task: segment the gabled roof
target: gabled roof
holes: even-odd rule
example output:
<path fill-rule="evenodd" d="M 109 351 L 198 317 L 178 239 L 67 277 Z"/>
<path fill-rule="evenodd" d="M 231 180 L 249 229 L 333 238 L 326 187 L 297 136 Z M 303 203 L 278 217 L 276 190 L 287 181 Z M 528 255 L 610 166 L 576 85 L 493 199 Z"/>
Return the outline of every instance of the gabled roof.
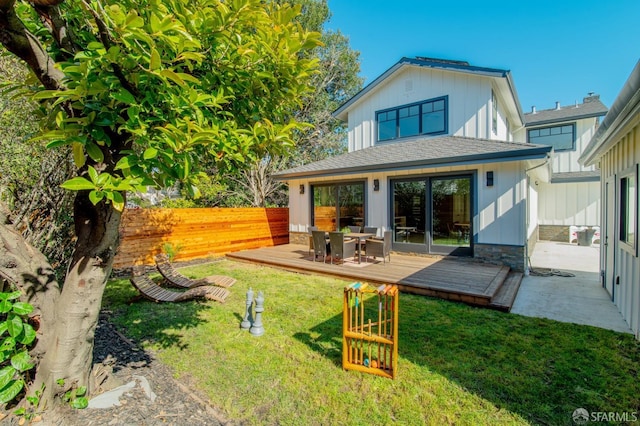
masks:
<path fill-rule="evenodd" d="M 624 125 L 636 115 L 640 113 L 640 59 L 637 63 L 618 96 L 593 137 L 583 152 L 579 160 L 583 165 L 592 165 L 617 142 L 616 137 L 616 133 L 624 127 Z"/>
<path fill-rule="evenodd" d="M 412 66 L 416 66 L 484 76 L 500 79 L 504 79 L 508 88 L 513 98 L 517 112 L 523 124 L 524 122 L 523 115 L 515 87 L 512 80 L 510 70 L 505 70 L 492 68 L 473 66 L 464 61 L 458 61 L 421 57 L 411 58 L 403 57 L 394 65 L 374 80 L 346 102 L 333 112 L 334 116 L 342 120 L 346 119 L 345 113 L 356 102 L 371 92 L 384 81 L 403 67 Z"/>
<path fill-rule="evenodd" d="M 530 127 L 542 125 L 569 121 L 573 120 L 604 116 L 607 112 L 607 108 L 599 99 L 599 95 L 595 95 L 584 98 L 581 104 L 567 106 L 533 112 L 525 114 L 525 126 Z"/>
<path fill-rule="evenodd" d="M 513 161 L 545 158 L 552 148 L 549 146 L 452 136 L 413 139 L 409 141 L 383 144 L 329 158 L 276 173 L 274 177 L 279 180 L 372 172 L 413 169 L 417 168 Z"/>

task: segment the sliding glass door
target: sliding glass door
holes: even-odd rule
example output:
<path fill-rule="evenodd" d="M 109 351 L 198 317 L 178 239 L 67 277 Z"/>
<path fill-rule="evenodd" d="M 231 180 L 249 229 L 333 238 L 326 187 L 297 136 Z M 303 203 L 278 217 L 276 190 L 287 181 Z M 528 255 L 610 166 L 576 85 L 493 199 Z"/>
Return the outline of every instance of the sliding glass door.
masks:
<path fill-rule="evenodd" d="M 455 178 L 432 178 L 430 182 L 431 202 L 431 251 L 441 253 L 450 253 L 457 252 L 464 255 L 465 248 L 469 249 L 471 237 L 471 177 L 457 177 Z"/>
<path fill-rule="evenodd" d="M 364 191 L 364 182 L 357 182 L 353 183 L 348 183 L 321 185 L 312 185 L 313 197 L 313 215 L 312 222 L 319 230 L 330 231 L 337 231 L 351 225 L 363 226 L 365 222 Z"/>
<path fill-rule="evenodd" d="M 425 201 L 426 189 L 426 183 L 423 179 L 413 181 L 398 181 L 394 182 L 393 219 L 394 242 L 398 243 L 424 246 L 425 242 L 425 229 L 426 205 Z"/>
<path fill-rule="evenodd" d="M 393 207 L 392 209 L 394 237 L 394 247 L 400 250 L 420 252 L 466 255 L 471 255 L 472 227 L 472 175 L 464 176 L 440 176 L 406 180 L 396 180 L 392 182 L 393 191 L 392 198 Z"/>

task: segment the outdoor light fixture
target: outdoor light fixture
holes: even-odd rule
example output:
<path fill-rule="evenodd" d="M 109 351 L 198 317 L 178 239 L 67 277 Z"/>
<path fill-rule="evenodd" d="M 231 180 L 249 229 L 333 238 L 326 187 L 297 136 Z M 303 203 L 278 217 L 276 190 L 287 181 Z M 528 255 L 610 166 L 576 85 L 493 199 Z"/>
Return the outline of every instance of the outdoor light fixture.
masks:
<path fill-rule="evenodd" d="M 299 187 L 299 192 L 301 195 L 304 194 L 305 190 L 305 185 L 303 184 L 302 183 Z"/>
<path fill-rule="evenodd" d="M 379 191 L 380 187 L 379 189 L 379 179 L 374 179 L 373 183 L 373 187 L 374 191 Z"/>
<path fill-rule="evenodd" d="M 490 187 L 494 185 L 494 172 L 492 171 L 487 171 L 486 174 L 486 186 Z"/>

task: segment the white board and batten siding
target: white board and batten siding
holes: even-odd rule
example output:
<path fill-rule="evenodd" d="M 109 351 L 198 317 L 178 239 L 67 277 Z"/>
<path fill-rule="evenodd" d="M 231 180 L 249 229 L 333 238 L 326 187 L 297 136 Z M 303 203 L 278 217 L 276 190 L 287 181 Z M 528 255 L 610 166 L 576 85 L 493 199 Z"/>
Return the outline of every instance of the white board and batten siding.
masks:
<path fill-rule="evenodd" d="M 349 152 L 374 146 L 377 138 L 376 119 L 376 112 L 386 109 L 444 96 L 448 96 L 448 135 L 490 139 L 506 139 L 506 126 L 504 117 L 499 118 L 498 135 L 493 134 L 491 127 L 491 96 L 492 84 L 490 78 L 464 73 L 414 67 L 406 67 L 399 71 L 397 75 L 385 81 L 372 93 L 365 96 L 350 107 L 348 118 L 348 148 Z M 499 114 L 501 109 L 499 101 Z"/>
<path fill-rule="evenodd" d="M 578 160 L 580 156 L 594 135 L 596 130 L 596 118 L 589 118 L 587 119 L 581 119 L 576 121 L 576 133 L 575 150 L 555 152 L 553 157 L 552 166 L 553 173 L 577 172 L 584 171 L 592 171 L 596 170 L 595 165 L 587 166 L 581 165 Z"/>
<path fill-rule="evenodd" d="M 311 219 L 311 209 L 312 205 L 310 183 L 320 181 L 324 184 L 334 181 L 338 182 L 347 179 L 366 179 L 365 189 L 367 193 L 367 208 L 366 217 L 368 226 L 377 226 L 384 232 L 390 222 L 389 210 L 386 206 L 392 189 L 389 180 L 398 178 L 465 171 L 477 171 L 476 188 L 475 188 L 477 212 L 473 219 L 473 226 L 477 244 L 524 245 L 527 231 L 524 226 L 526 214 L 526 178 L 520 162 L 506 162 L 480 165 L 473 167 L 466 166 L 429 168 L 399 171 L 392 173 L 382 172 L 331 177 L 314 180 L 290 180 L 289 186 L 290 232 L 307 232 Z M 484 178 L 486 171 L 494 171 L 494 187 L 487 187 Z M 378 179 L 380 186 L 379 191 L 373 191 L 373 179 Z M 305 185 L 305 194 L 299 194 L 299 185 Z"/>
<path fill-rule="evenodd" d="M 580 226 L 600 226 L 601 201 L 600 192 L 600 182 L 556 183 L 551 184 L 540 182 L 535 186 L 539 193 L 538 212 L 538 221 L 539 225 Z"/>
<path fill-rule="evenodd" d="M 619 240 L 619 229 L 617 225 L 620 216 L 619 205 L 620 174 L 640 165 L 640 116 L 635 116 L 635 122 L 610 150 L 600 158 L 601 180 L 603 195 L 606 189 L 605 185 L 609 181 L 615 182 L 616 194 L 614 214 L 606 216 L 607 206 L 603 206 L 603 216 L 610 230 L 609 245 L 601 245 L 602 265 L 606 265 L 606 256 L 613 256 L 613 271 L 606 270 L 605 279 L 611 281 L 615 287 L 613 290 L 614 302 L 638 339 L 640 339 L 640 258 L 639 254 L 640 248 L 636 247 L 634 253 L 623 245 Z M 636 245 L 640 244 L 639 231 L 636 227 Z M 640 214 L 640 206 L 636 205 L 636 216 Z M 619 284 L 615 283 L 619 278 Z"/>

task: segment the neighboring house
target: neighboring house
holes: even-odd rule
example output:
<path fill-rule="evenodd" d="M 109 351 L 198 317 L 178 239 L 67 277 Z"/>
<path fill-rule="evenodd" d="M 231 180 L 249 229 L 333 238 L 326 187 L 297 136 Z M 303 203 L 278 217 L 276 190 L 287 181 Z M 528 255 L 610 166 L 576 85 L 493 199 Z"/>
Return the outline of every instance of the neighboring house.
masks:
<path fill-rule="evenodd" d="M 538 111 L 533 106 L 531 112 L 524 115 L 525 127 L 515 132 L 514 139 L 536 144 L 551 145 L 554 149 L 551 180 L 547 182 L 535 180 L 530 183 L 530 245 L 537 239 L 570 242 L 569 226 L 587 226 L 591 227 L 600 225 L 600 196 L 599 173 L 594 166 L 583 166 L 577 160 L 598 128 L 600 118 L 606 114 L 607 109 L 598 96 L 590 93 L 581 103 L 562 107 L 556 102 L 556 108 Z"/>
<path fill-rule="evenodd" d="M 640 152 L 640 62 L 639 60 L 618 96 L 596 133 L 580 158 L 580 162 L 587 166 L 598 166 L 601 175 L 600 187 L 603 204 L 602 212 L 601 265 L 604 286 L 635 334 L 640 339 L 640 266 L 638 229 L 638 199 Z"/>

